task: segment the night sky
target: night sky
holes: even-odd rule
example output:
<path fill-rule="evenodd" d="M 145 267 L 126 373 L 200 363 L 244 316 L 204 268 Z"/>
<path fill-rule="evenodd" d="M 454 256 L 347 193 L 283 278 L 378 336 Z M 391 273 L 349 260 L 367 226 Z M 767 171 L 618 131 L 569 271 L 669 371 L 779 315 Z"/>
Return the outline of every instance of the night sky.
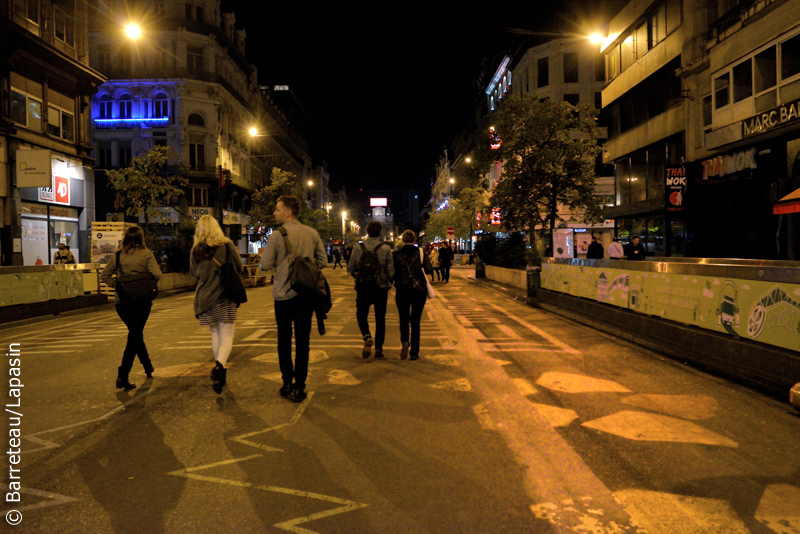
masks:
<path fill-rule="evenodd" d="M 507 31 L 511 28 L 535 32 L 569 32 L 589 34 L 626 4 L 624 0 L 567 0 L 563 2 L 524 2 L 511 0 L 504 2 L 330 2 L 222 0 L 222 12 L 236 12 L 237 26 L 247 31 L 247 59 L 258 68 L 260 85 L 289 85 L 310 117 L 309 142 L 315 164 L 323 159 L 328 163 L 333 189 L 345 184 L 349 192 L 363 189 L 419 189 L 425 199 L 440 154 L 466 126 L 476 104 L 477 90 L 473 82 L 481 73 L 482 58 L 493 59 L 523 43 L 540 44 L 543 38 Z"/>

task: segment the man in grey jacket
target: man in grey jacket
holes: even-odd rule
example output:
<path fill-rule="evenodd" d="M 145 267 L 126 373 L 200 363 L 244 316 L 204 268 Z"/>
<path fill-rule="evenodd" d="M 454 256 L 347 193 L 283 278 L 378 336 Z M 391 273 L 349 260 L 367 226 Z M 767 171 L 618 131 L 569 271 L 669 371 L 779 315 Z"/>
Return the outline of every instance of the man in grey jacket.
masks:
<path fill-rule="evenodd" d="M 359 327 L 365 344 L 362 353 L 364 359 L 370 358 L 373 340 L 369 327 L 368 319 L 370 307 L 374 305 L 375 311 L 376 333 L 374 341 L 375 349 L 375 358 L 383 358 L 382 347 L 385 337 L 385 319 L 387 307 L 388 292 L 391 287 L 394 274 L 394 264 L 390 246 L 379 239 L 383 228 L 379 221 L 370 221 L 367 226 L 367 239 L 354 248 L 348 267 L 348 271 L 356 280 L 355 288 L 357 292 L 356 305 L 356 314 Z"/>
<path fill-rule="evenodd" d="M 264 270 L 275 269 L 273 293 L 275 313 L 278 331 L 278 355 L 283 384 L 279 391 L 281 395 L 299 403 L 306 398 L 305 388 L 307 376 L 310 347 L 310 337 L 314 304 L 308 297 L 302 296 L 292 290 L 289 270 L 290 260 L 282 234 L 275 231 L 268 241 L 261 265 Z M 299 212 L 299 200 L 293 196 L 281 196 L 278 200 L 274 215 L 278 223 L 283 225 L 295 256 L 313 259 L 321 270 L 327 265 L 327 257 L 321 239 L 316 230 L 302 224 L 297 219 Z M 291 358 L 293 329 L 296 346 L 294 366 Z"/>

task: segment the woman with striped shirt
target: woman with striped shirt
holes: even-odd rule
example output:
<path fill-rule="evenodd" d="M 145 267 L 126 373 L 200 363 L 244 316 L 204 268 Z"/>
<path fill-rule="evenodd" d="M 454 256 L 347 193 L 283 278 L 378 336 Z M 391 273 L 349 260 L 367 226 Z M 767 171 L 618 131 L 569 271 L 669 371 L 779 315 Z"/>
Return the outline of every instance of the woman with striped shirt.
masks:
<path fill-rule="evenodd" d="M 215 392 L 220 394 L 226 382 L 226 372 L 225 365 L 232 349 L 238 304 L 228 299 L 225 294 L 225 288 L 220 274 L 221 266 L 227 262 L 232 264 L 237 272 L 243 272 L 243 266 L 238 251 L 231 240 L 225 237 L 217 221 L 209 215 L 205 215 L 198 220 L 190 262 L 191 273 L 198 282 L 195 295 L 194 311 L 201 325 L 210 327 L 212 335 L 212 348 L 217 365 L 211 371 L 212 386 Z"/>

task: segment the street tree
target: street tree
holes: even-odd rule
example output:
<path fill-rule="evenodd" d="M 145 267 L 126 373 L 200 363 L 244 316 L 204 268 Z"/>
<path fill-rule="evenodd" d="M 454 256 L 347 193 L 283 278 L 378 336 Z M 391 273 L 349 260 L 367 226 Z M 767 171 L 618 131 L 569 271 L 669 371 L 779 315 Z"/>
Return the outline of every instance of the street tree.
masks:
<path fill-rule="evenodd" d="M 568 103 L 549 100 L 540 101 L 535 94 L 512 95 L 506 100 L 495 115 L 495 126 L 502 143 L 496 151 L 495 160 L 503 162 L 502 176 L 492 192 L 492 203 L 501 209 L 505 224 L 512 227 L 529 228 L 531 245 L 536 251 L 536 227 L 549 222 L 551 250 L 553 243 L 553 235 L 557 222 L 563 220 L 558 213 L 559 206 L 568 207 L 574 222 L 596 223 L 602 221 L 602 203 L 595 193 L 595 158 L 599 150 L 597 143 L 598 130 L 595 122 L 596 110 L 590 105 L 574 106 Z"/>
<path fill-rule="evenodd" d="M 170 159 L 179 159 L 179 155 L 167 147 L 158 146 L 133 159 L 128 167 L 107 171 L 107 175 L 109 187 L 116 191 L 115 208 L 124 210 L 126 215 L 138 217 L 144 216 L 146 227 L 150 225 L 151 219 L 163 220 L 168 217 L 159 207 L 168 206 L 184 193 L 184 189 L 190 181 L 181 175 L 181 166 L 167 166 Z"/>
<path fill-rule="evenodd" d="M 278 226 L 274 216 L 279 196 L 290 195 L 295 196 L 300 200 L 301 208 L 300 220 L 307 219 L 308 210 L 305 203 L 302 187 L 293 173 L 283 171 L 273 166 L 270 183 L 254 192 L 252 196 L 252 203 L 250 211 L 251 221 L 251 226 L 255 228 L 260 226 L 271 228 Z"/>

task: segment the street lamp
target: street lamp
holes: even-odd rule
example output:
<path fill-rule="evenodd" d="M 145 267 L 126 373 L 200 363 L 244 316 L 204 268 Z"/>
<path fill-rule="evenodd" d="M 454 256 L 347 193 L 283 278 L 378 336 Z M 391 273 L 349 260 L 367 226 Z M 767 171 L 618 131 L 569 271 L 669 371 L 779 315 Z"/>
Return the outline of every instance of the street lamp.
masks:
<path fill-rule="evenodd" d="M 329 220 L 330 218 L 330 211 L 332 207 L 332 206 L 329 202 L 326 207 L 327 212 L 327 216 Z"/>
<path fill-rule="evenodd" d="M 345 223 L 347 214 L 344 210 L 342 213 L 342 245 L 344 246 L 345 242 L 346 228 Z"/>
<path fill-rule="evenodd" d="M 450 198 L 454 197 L 453 196 L 455 179 L 454 178 L 450 178 Z"/>
<path fill-rule="evenodd" d="M 141 37 L 142 33 L 141 27 L 135 23 L 128 23 L 124 29 L 125 35 L 130 39 L 135 41 Z"/>

